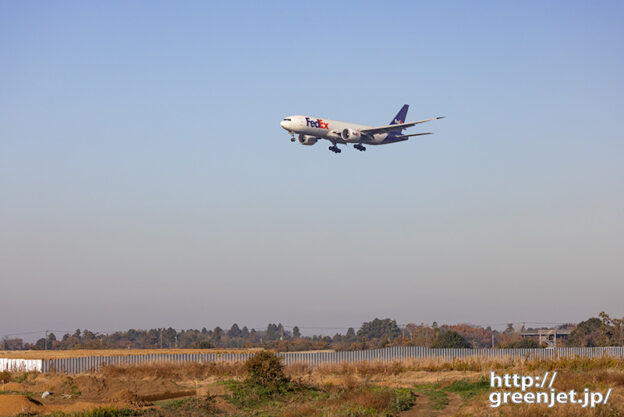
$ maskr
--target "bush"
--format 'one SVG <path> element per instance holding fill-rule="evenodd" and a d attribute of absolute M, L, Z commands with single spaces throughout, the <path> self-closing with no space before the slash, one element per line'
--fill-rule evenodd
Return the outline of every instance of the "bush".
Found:
<path fill-rule="evenodd" d="M 10 382 L 11 378 L 11 374 L 10 372 L 5 370 L 5 371 L 0 372 L 0 383 L 6 383 Z"/>
<path fill-rule="evenodd" d="M 273 353 L 268 351 L 262 351 L 247 360 L 244 367 L 247 374 L 246 382 L 253 385 L 259 385 L 268 388 L 276 389 L 288 383 L 289 379 L 285 374 L 283 365 L 280 358 Z"/>
<path fill-rule="evenodd" d="M 228 399 L 233 404 L 237 406 L 247 407 L 251 407 L 268 400 L 276 399 L 277 397 L 290 392 L 296 391 L 299 387 L 295 384 L 290 382 L 289 378 L 285 375 L 284 368 L 280 358 L 273 353 L 268 351 L 263 351 L 256 354 L 245 362 L 244 368 L 247 375 L 243 382 L 239 382 L 233 381 L 228 384 L 231 394 Z"/>
<path fill-rule="evenodd" d="M 403 388 L 399 388 L 394 390 L 393 395 L 391 401 L 391 407 L 394 411 L 398 412 L 405 411 L 411 409 L 414 404 L 415 398 L 415 394 L 411 390 Z"/>

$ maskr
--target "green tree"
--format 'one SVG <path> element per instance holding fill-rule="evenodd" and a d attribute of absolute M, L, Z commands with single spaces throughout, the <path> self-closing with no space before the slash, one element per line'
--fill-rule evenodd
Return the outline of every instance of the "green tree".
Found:
<path fill-rule="evenodd" d="M 213 337 L 214 344 L 218 346 L 221 342 L 221 340 L 224 334 L 225 334 L 223 330 L 218 326 L 216 328 L 215 326 Z"/>
<path fill-rule="evenodd" d="M 245 339 L 247 339 L 250 335 L 250 333 L 247 327 L 248 326 L 244 326 L 241 332 L 241 337 Z"/>
<path fill-rule="evenodd" d="M 438 336 L 432 345 L 432 348 L 470 348 L 472 347 L 469 342 L 458 333 L 454 331 L 447 331 L 439 334 Z"/>
<path fill-rule="evenodd" d="M 388 318 L 382 320 L 382 319 L 375 318 L 372 322 L 364 322 L 357 333 L 358 337 L 369 339 L 379 339 L 385 336 L 391 341 L 395 338 L 400 336 L 401 332 L 395 320 L 392 320 Z"/>
<path fill-rule="evenodd" d="M 235 322 L 227 333 L 228 337 L 232 338 L 236 338 L 241 336 L 241 331 L 239 327 Z"/>
<path fill-rule="evenodd" d="M 278 326 L 273 323 L 269 323 L 267 327 L 266 336 L 267 340 L 274 340 L 279 338 L 278 331 Z"/>
<path fill-rule="evenodd" d="M 571 333 L 567 345 L 581 347 L 592 347 L 599 346 L 599 342 L 601 338 L 601 332 L 602 322 L 599 318 L 594 317 L 579 323 L 575 329 Z"/>
<path fill-rule="evenodd" d="M 351 327 L 347 329 L 346 338 L 349 342 L 353 341 L 356 339 L 356 335 L 355 330 Z"/>
<path fill-rule="evenodd" d="M 539 348 L 540 346 L 538 342 L 534 340 L 530 339 L 522 339 L 522 340 L 515 342 L 513 342 L 507 345 L 506 348 L 510 348 L 512 349 L 516 348 L 520 349 L 533 348 Z"/>

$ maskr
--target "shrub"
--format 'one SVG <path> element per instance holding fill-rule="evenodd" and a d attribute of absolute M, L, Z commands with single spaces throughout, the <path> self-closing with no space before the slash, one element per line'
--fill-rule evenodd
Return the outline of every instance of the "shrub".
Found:
<path fill-rule="evenodd" d="M 246 382 L 254 385 L 258 385 L 269 388 L 277 389 L 290 381 L 285 374 L 283 365 L 280 358 L 273 353 L 268 351 L 262 351 L 247 360 L 244 367 L 247 374 Z"/>
<path fill-rule="evenodd" d="M 10 382 L 11 378 L 11 374 L 9 371 L 3 370 L 5 371 L 0 372 L 0 383 L 6 383 Z"/>
<path fill-rule="evenodd" d="M 263 351 L 256 354 L 245 362 L 244 368 L 247 375 L 243 382 L 232 381 L 228 384 L 231 394 L 227 399 L 235 405 L 245 407 L 251 407 L 268 400 L 274 399 L 280 395 L 295 391 L 300 388 L 297 384 L 291 383 L 284 371 L 284 367 L 280 358 L 273 353 L 268 351 Z"/>
<path fill-rule="evenodd" d="M 411 390 L 403 388 L 399 388 L 394 390 L 390 405 L 393 410 L 397 412 L 405 411 L 411 409 L 414 404 L 415 398 L 415 394 Z"/>

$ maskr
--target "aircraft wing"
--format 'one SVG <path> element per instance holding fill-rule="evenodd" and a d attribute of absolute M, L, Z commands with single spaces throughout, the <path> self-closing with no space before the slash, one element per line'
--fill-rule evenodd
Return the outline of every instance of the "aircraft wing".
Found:
<path fill-rule="evenodd" d="M 437 117 L 419 121 L 404 123 L 382 126 L 359 129 L 360 133 L 369 135 L 376 134 L 386 133 L 392 131 L 401 130 L 418 124 L 440 119 L 444 118 L 441 116 Z"/>
<path fill-rule="evenodd" d="M 420 133 L 405 135 L 400 135 L 394 136 L 399 139 L 407 138 L 415 136 L 429 135 L 434 133 L 430 132 L 422 132 L 424 133 Z"/>

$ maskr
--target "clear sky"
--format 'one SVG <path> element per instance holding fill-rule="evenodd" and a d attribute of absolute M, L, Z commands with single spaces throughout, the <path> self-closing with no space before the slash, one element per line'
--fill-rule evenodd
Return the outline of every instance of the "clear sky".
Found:
<path fill-rule="evenodd" d="M 391 317 L 400 322 L 474 323 L 579 321 L 604 310 L 620 318 L 624 313 L 624 5 L 621 1 L 449 2 L 70 2 L 1 1 L 0 10 L 0 334 L 49 328 L 106 330 L 168 326 L 186 328 L 240 325 L 263 327 L 269 322 L 326 327 L 355 326 L 376 317 Z M 404 103 L 410 104 L 409 121 L 442 115 L 448 118 L 411 129 L 410 133 L 432 130 L 436 134 L 394 145 L 331 154 L 325 141 L 309 148 L 291 142 L 278 123 L 287 115 L 302 114 L 374 125 L 386 125 Z"/>

